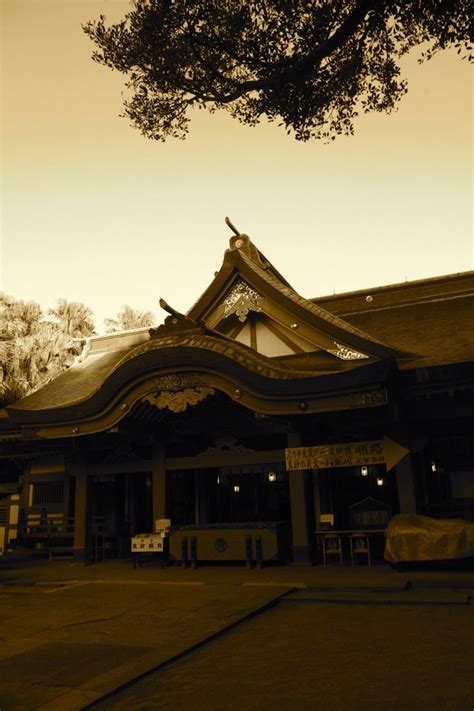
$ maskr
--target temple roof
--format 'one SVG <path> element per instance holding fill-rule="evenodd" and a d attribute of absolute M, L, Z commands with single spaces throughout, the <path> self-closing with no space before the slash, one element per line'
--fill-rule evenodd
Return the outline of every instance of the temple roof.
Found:
<path fill-rule="evenodd" d="M 169 315 L 157 329 L 143 329 L 89 339 L 82 360 L 36 392 L 9 406 L 0 429 L 9 428 L 8 422 L 26 423 L 71 421 L 94 417 L 96 413 L 116 408 L 133 386 L 141 394 L 157 384 L 152 380 L 162 374 L 177 372 L 199 372 L 220 378 L 230 393 L 247 388 L 252 405 L 281 400 L 279 404 L 306 397 L 317 407 L 316 399 L 325 394 L 347 392 L 386 382 L 394 363 L 402 370 L 418 367 L 474 360 L 472 325 L 474 321 L 474 272 L 399 284 L 309 300 L 299 296 L 246 235 L 237 235 L 231 239 L 221 268 L 210 285 L 185 316 L 164 305 Z"/>
<path fill-rule="evenodd" d="M 418 354 L 408 361 L 398 363 L 402 370 L 440 365 L 474 360 L 474 342 L 472 325 L 474 321 L 474 271 L 465 272 L 379 287 L 316 298 L 312 300 L 328 311 L 357 327 L 367 331 L 382 341 L 388 339 L 401 350 Z"/>
<path fill-rule="evenodd" d="M 375 357 L 385 358 L 397 355 L 401 357 L 409 355 L 398 350 L 388 343 L 384 343 L 315 303 L 299 295 L 279 274 L 246 235 L 237 235 L 230 240 L 230 248 L 226 251 L 221 268 L 208 288 L 187 314 L 190 319 L 204 322 L 208 327 L 225 331 L 225 322 L 236 312 L 242 322 L 248 316 L 244 309 L 262 314 L 267 317 L 266 325 L 272 322 L 286 333 L 286 337 L 290 342 L 296 338 L 307 343 L 312 351 L 321 350 L 344 359 L 351 360 Z M 341 352 L 354 354 L 352 358 L 341 356 Z"/>

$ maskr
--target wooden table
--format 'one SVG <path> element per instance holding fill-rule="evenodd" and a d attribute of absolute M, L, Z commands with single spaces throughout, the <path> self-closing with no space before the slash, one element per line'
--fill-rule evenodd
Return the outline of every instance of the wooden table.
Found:
<path fill-rule="evenodd" d="M 365 535 L 370 534 L 384 534 L 386 530 L 385 528 L 381 529 L 374 529 L 366 529 L 334 530 L 330 529 L 324 530 L 319 529 L 315 531 L 315 535 L 322 535 L 333 534 L 343 536 L 349 536 L 355 534 L 361 534 Z"/>

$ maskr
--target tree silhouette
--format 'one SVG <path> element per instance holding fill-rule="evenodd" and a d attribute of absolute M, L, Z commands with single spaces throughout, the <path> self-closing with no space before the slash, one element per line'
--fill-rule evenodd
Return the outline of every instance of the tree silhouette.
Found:
<path fill-rule="evenodd" d="M 469 55 L 471 34 L 470 3 L 465 0 L 418 0 L 414 2 L 396 2 L 384 0 L 188 0 L 179 3 L 167 0 L 136 0 L 122 22 L 106 27 L 104 15 L 82 27 L 95 44 L 93 60 L 127 75 L 130 97 L 125 102 L 125 114 L 146 137 L 163 140 L 170 136 L 183 139 L 187 134 L 191 108 L 224 109 L 244 124 L 254 125 L 264 117 L 270 121 L 276 121 L 299 140 L 314 138 L 326 140 L 353 133 L 354 120 L 360 111 L 391 111 L 406 91 L 406 83 L 400 76 L 399 59 L 413 47 L 422 47 L 421 59 L 428 59 L 439 50 L 454 46 L 464 57 Z"/>

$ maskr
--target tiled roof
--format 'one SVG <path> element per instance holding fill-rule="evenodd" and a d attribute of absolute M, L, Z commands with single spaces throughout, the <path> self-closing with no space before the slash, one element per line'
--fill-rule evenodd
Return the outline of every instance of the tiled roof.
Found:
<path fill-rule="evenodd" d="M 399 364 L 402 369 L 421 367 L 474 360 L 474 271 L 456 274 L 319 298 L 312 300 L 327 310 L 383 341 L 389 342 L 397 348 L 419 354 L 420 357 L 408 362 Z"/>
<path fill-rule="evenodd" d="M 36 392 L 9 407 L 8 411 L 14 415 L 57 411 L 59 417 L 69 408 L 81 411 L 81 416 L 86 416 L 93 400 L 102 406 L 120 384 L 141 371 L 150 372 L 164 366 L 173 367 L 173 352 L 184 358 L 182 367 L 192 367 L 194 359 L 212 369 L 213 364 L 224 370 L 238 370 L 265 390 L 269 382 L 286 382 L 284 389 L 300 390 L 304 380 L 315 379 L 314 389 L 334 387 L 336 380 L 343 387 L 357 386 L 357 382 L 376 370 L 377 362 L 372 359 L 364 362 L 337 362 L 324 351 L 279 358 L 267 358 L 247 347 L 195 324 L 195 332 L 176 334 L 169 338 L 150 339 L 147 329 L 92 339 L 86 358 Z M 273 289 L 277 289 L 298 309 L 304 309 L 313 319 L 325 324 L 330 331 L 344 333 L 364 343 L 369 339 L 382 361 L 381 366 L 396 352 L 419 354 L 413 359 L 399 359 L 399 368 L 406 369 L 474 360 L 474 272 L 446 276 L 307 300 L 299 297 L 257 250 L 258 259 L 252 259 L 253 252 L 240 253 L 240 258 Z"/>
<path fill-rule="evenodd" d="M 307 387 L 310 379 L 314 380 L 312 389 L 325 388 L 329 377 L 340 375 L 347 387 L 349 374 L 348 367 L 366 372 L 378 363 L 363 361 L 351 363 L 321 362 L 311 358 L 294 363 L 289 359 L 272 359 L 257 353 L 249 347 L 226 338 L 218 338 L 202 333 L 191 333 L 159 339 L 152 339 L 129 349 L 90 355 L 83 363 L 72 367 L 39 390 L 8 407 L 9 414 L 36 413 L 55 410 L 61 418 L 66 408 L 80 409 L 81 416 L 86 416 L 90 408 L 88 404 L 94 397 L 99 405 L 104 405 L 120 385 L 137 376 L 143 377 L 161 368 L 177 367 L 192 369 L 198 367 L 208 367 L 222 373 L 238 373 L 251 383 L 254 379 L 257 388 L 271 391 L 272 387 L 279 387 L 285 382 L 297 392 Z"/>

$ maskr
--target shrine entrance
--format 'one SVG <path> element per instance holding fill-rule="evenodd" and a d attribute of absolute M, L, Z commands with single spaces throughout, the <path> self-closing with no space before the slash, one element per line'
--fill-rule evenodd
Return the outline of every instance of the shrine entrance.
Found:
<path fill-rule="evenodd" d="M 208 524 L 277 521 L 290 522 L 291 518 L 288 477 L 281 462 L 271 464 L 254 464 L 171 471 L 167 473 L 167 514 L 174 524 L 189 524 L 193 523 Z"/>
<path fill-rule="evenodd" d="M 127 557 L 129 553 L 129 542 L 132 535 L 139 532 L 152 530 L 152 513 L 151 474 L 146 472 L 110 474 L 92 476 L 90 483 L 90 544 L 92 557 L 96 560 L 102 560 L 106 558 Z"/>

